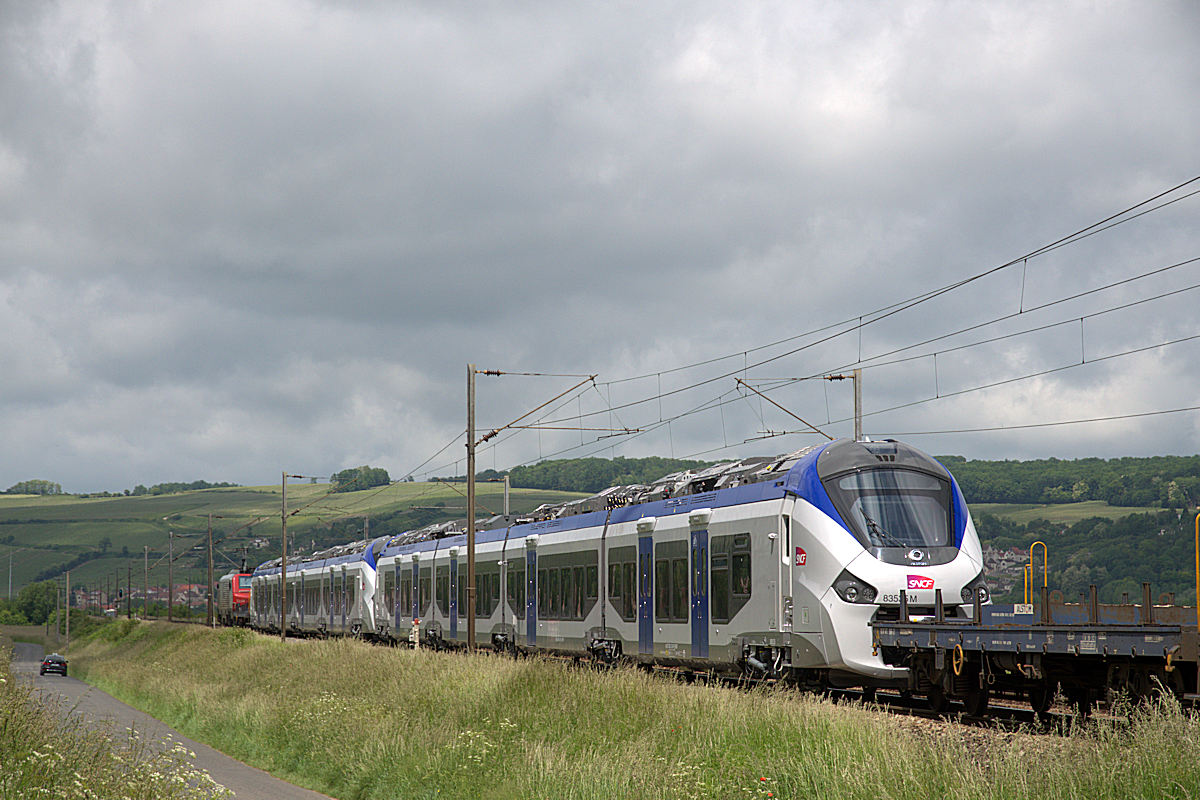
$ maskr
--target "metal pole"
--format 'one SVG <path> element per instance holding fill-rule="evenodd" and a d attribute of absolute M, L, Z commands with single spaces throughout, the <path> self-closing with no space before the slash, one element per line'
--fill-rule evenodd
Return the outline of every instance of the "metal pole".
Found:
<path fill-rule="evenodd" d="M 127 619 L 132 619 L 132 594 L 131 571 L 132 570 L 131 561 L 127 562 L 127 587 L 126 591 Z"/>
<path fill-rule="evenodd" d="M 208 592 L 207 615 L 207 622 L 210 627 L 214 627 L 213 586 L 213 550 L 212 527 L 212 513 L 209 513 L 208 518 Z"/>
<path fill-rule="evenodd" d="M 509 475 L 505 474 L 503 479 L 504 481 L 504 501 L 503 508 L 505 517 L 508 517 L 510 513 L 510 480 Z"/>
<path fill-rule="evenodd" d="M 60 639 L 62 628 L 62 623 L 61 606 L 60 602 L 61 598 L 61 594 L 58 590 L 58 585 L 56 581 L 56 610 L 55 614 L 56 626 L 56 640 Z"/>
<path fill-rule="evenodd" d="M 854 368 L 853 373 L 854 397 L 854 433 L 855 441 L 863 441 L 862 420 L 862 395 L 861 386 L 862 372 L 861 368 Z"/>
<path fill-rule="evenodd" d="M 148 619 L 148 605 L 149 593 L 148 588 L 149 584 L 148 579 L 148 546 L 144 546 L 144 588 L 143 611 L 143 619 Z"/>
<path fill-rule="evenodd" d="M 13 555 L 13 551 L 11 548 L 10 553 L 8 577 L 8 600 L 12 601 L 12 577 Z"/>
<path fill-rule="evenodd" d="M 475 648 L 476 614 L 475 545 L 475 499 L 475 384 L 476 372 L 474 364 L 467 364 L 467 431 L 466 436 L 467 458 L 467 595 L 467 629 L 468 649 L 472 652 Z"/>
<path fill-rule="evenodd" d="M 173 599 L 174 595 L 173 572 L 173 531 L 169 529 L 169 547 L 168 570 L 168 605 L 167 612 L 168 622 L 173 621 Z"/>
<path fill-rule="evenodd" d="M 281 511 L 282 545 L 280 599 L 281 597 L 280 610 L 281 615 L 280 624 L 280 631 L 281 641 L 286 640 L 287 614 L 287 513 L 286 487 L 287 473 L 282 471 L 282 500 Z"/>
<path fill-rule="evenodd" d="M 70 625 L 71 603 L 70 574 L 69 569 L 66 573 L 66 642 L 63 650 L 69 650 L 70 638 Z"/>

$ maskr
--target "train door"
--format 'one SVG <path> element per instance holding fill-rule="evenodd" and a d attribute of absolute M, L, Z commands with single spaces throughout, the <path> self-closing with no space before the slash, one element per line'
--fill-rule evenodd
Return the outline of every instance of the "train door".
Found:
<path fill-rule="evenodd" d="M 458 581 L 459 577 L 458 562 L 458 547 L 450 548 L 449 581 L 449 627 L 451 639 L 456 639 L 458 630 Z"/>
<path fill-rule="evenodd" d="M 653 565 L 653 536 L 639 536 L 638 555 L 638 610 L 639 632 L 639 654 L 653 654 L 653 579 L 652 575 Z"/>
<path fill-rule="evenodd" d="M 537 552 L 536 548 L 537 540 L 535 536 L 528 536 L 526 542 L 526 646 L 535 647 L 537 643 L 536 629 L 537 621 Z"/>
<path fill-rule="evenodd" d="M 691 627 L 691 657 L 696 658 L 707 658 L 709 640 L 708 563 L 708 529 L 691 531 L 691 554 L 692 572 L 690 605 L 691 609 L 690 619 Z"/>

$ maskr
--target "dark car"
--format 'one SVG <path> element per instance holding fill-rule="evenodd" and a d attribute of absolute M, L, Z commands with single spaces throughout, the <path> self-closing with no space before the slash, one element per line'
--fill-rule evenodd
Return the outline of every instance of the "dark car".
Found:
<path fill-rule="evenodd" d="M 46 656 L 41 663 L 40 670 L 40 675 L 44 675 L 48 672 L 57 673 L 67 676 L 67 658 L 55 653 Z"/>

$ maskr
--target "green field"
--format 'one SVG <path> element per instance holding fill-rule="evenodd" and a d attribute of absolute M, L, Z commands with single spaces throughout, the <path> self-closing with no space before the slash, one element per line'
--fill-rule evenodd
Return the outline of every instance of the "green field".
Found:
<path fill-rule="evenodd" d="M 1055 523 L 1070 524 L 1092 517 L 1101 517 L 1109 519 L 1116 519 L 1133 514 L 1159 512 L 1161 508 L 1111 506 L 1103 501 L 1082 501 L 1084 502 L 1053 504 L 1014 504 L 984 503 L 968 504 L 973 515 L 988 513 L 1020 524 L 1024 524 L 1036 519 L 1043 519 Z"/>
<path fill-rule="evenodd" d="M 1200 718 L 1184 714 L 1170 700 L 1120 721 L 1100 720 L 1056 736 L 911 718 L 777 688 L 742 690 L 679 682 L 626 667 L 607 670 L 575 668 L 564 662 L 380 647 L 353 640 L 289 640 L 238 630 L 120 621 L 71 648 L 73 673 L 234 757 L 338 798 L 562 798 L 566 800 L 610 800 L 614 798 L 806 798 L 961 798 L 1010 800 L 1194 797 L 1200 795 Z"/>
<path fill-rule="evenodd" d="M 145 581 L 145 548 L 149 548 L 150 584 L 166 584 L 169 533 L 174 534 L 175 582 L 203 583 L 206 579 L 208 514 L 213 514 L 216 571 L 220 574 L 241 563 L 243 556 L 251 566 L 279 555 L 282 497 L 280 486 L 208 489 L 174 494 L 95 498 L 0 494 L 0 594 L 7 591 L 7 563 L 11 558 L 13 593 L 42 574 L 71 569 L 73 584 L 95 589 L 132 575 L 135 589 Z M 363 537 L 364 518 L 369 518 L 371 536 L 399 532 L 433 522 L 465 517 L 465 486 L 445 483 L 397 483 L 364 491 L 330 494 L 328 484 L 298 483 L 287 487 L 289 518 L 289 547 L 293 553 Z M 513 513 L 525 513 L 544 503 L 555 503 L 581 496 L 577 493 L 514 489 L 509 496 Z M 479 483 L 477 495 L 481 518 L 503 511 L 503 487 L 496 483 Z"/>

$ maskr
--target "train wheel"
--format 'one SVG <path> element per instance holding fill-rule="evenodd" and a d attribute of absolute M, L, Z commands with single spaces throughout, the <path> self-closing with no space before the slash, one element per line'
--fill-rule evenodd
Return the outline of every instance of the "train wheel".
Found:
<path fill-rule="evenodd" d="M 877 696 L 877 691 L 876 687 L 870 686 L 865 686 L 862 691 L 862 703 L 872 703 L 876 702 Z"/>
<path fill-rule="evenodd" d="M 1034 712 L 1042 723 L 1048 723 L 1051 717 L 1049 710 L 1053 702 L 1055 691 L 1053 687 L 1042 684 L 1030 686 L 1028 690 L 1028 699 Z"/>
<path fill-rule="evenodd" d="M 973 686 L 965 693 L 964 703 L 965 709 L 968 715 L 973 716 L 983 716 L 986 712 L 989 702 L 989 690 L 985 687 L 977 687 Z"/>
<path fill-rule="evenodd" d="M 1080 689 L 1074 689 L 1068 692 L 1068 699 L 1075 708 L 1078 719 L 1082 720 L 1088 718 L 1092 713 L 1094 706 L 1094 698 L 1092 692 L 1088 689 L 1082 688 Z"/>
<path fill-rule="evenodd" d="M 936 714 L 940 714 L 945 712 L 949 705 L 949 700 L 943 688 L 939 685 L 932 685 L 928 691 L 926 697 L 929 708 Z"/>

